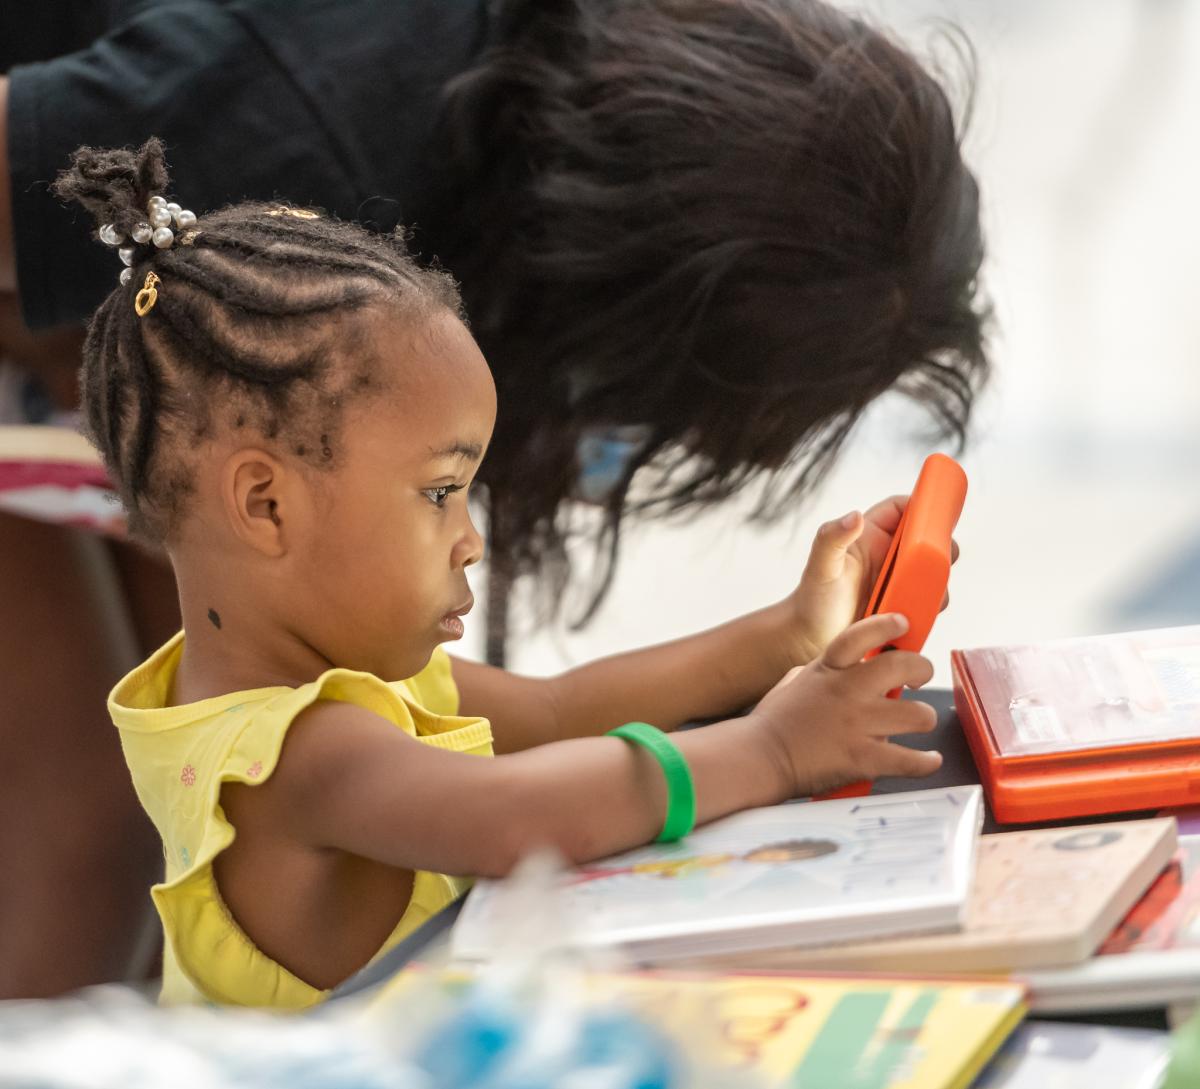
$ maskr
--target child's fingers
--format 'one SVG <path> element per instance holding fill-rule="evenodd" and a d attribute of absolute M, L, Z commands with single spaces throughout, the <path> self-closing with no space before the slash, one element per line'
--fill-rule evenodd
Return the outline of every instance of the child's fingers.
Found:
<path fill-rule="evenodd" d="M 862 665 L 864 680 L 871 690 L 883 693 L 896 688 L 918 688 L 928 683 L 933 678 L 934 668 L 930 660 L 915 652 L 898 650 L 883 653 Z"/>
<path fill-rule="evenodd" d="M 869 731 L 875 736 L 884 738 L 896 735 L 931 733 L 937 727 L 937 711 L 930 705 L 919 701 L 899 700 L 890 700 L 887 713 L 874 717 Z"/>
<path fill-rule="evenodd" d="M 951 562 L 952 564 L 956 563 L 960 555 L 960 548 L 956 540 L 952 536 L 951 541 Z"/>
<path fill-rule="evenodd" d="M 880 742 L 876 757 L 873 777 L 891 776 L 904 777 L 922 777 L 930 774 L 941 768 L 942 760 L 940 752 L 914 750 L 901 745 L 889 742 Z"/>
<path fill-rule="evenodd" d="M 868 617 L 854 623 L 844 630 L 830 642 L 822 657 L 825 664 L 833 669 L 846 669 L 859 663 L 868 652 L 886 645 L 903 635 L 908 629 L 908 621 L 903 615 L 896 613 L 887 613 Z"/>
<path fill-rule="evenodd" d="M 894 495 L 875 504 L 866 511 L 864 517 L 886 533 L 893 533 L 898 525 L 909 500 L 909 495 Z"/>
<path fill-rule="evenodd" d="M 886 700 L 887 708 L 881 711 L 873 703 L 871 715 L 863 723 L 864 732 L 870 736 L 881 739 L 899 735 L 933 732 L 937 724 L 937 713 L 931 705 L 919 701 L 899 700 Z"/>
<path fill-rule="evenodd" d="M 842 575 L 847 550 L 860 536 L 864 527 L 863 516 L 855 510 L 839 519 L 823 524 L 817 531 L 806 567 L 806 573 L 814 576 L 821 581 L 833 581 Z"/>

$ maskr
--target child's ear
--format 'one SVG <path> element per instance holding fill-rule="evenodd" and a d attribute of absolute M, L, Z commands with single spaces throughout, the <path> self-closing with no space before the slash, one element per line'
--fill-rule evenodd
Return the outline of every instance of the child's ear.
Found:
<path fill-rule="evenodd" d="M 250 448 L 240 450 L 230 456 L 224 464 L 221 479 L 221 491 L 225 512 L 234 533 L 242 541 L 265 556 L 279 557 L 287 553 L 285 519 L 291 512 L 291 489 L 295 482 L 277 459 L 262 450 Z"/>

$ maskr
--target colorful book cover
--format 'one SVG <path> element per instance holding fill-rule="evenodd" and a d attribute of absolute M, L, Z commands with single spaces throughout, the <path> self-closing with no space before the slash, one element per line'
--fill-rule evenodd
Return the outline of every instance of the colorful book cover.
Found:
<path fill-rule="evenodd" d="M 1181 947 L 1200 947 L 1200 834 L 1179 837 L 1179 849 L 1171 863 L 1097 950 L 1098 955 L 1107 955 L 1166 950 Z"/>
<path fill-rule="evenodd" d="M 622 981 L 619 992 L 667 1028 L 683 1034 L 700 1019 L 696 1004 L 709 1004 L 720 1044 L 718 1057 L 737 1069 L 757 1072 L 768 1084 L 808 1089 L 965 1089 L 1024 1015 L 1023 988 L 1011 984 L 933 980 L 874 980 L 867 978 L 802 978 L 764 975 L 723 977 L 687 983 L 636 977 Z"/>
<path fill-rule="evenodd" d="M 868 797 L 790 804 L 743 812 L 701 828 L 677 844 L 653 845 L 565 873 L 552 891 L 557 914 L 566 921 L 565 944 L 586 947 L 618 946 L 636 960 L 657 961 L 674 957 L 809 944 L 861 937 L 958 929 L 962 925 L 981 819 L 981 788 L 973 786 Z M 454 953 L 462 959 L 485 959 L 504 947 L 503 882 L 478 881 L 454 929 Z"/>
<path fill-rule="evenodd" d="M 727 956 L 707 965 L 723 969 L 828 970 L 977 973 L 1077 963 L 1091 956 L 1169 864 L 1176 849 L 1175 822 L 1170 817 L 1148 820 L 1000 833 L 981 837 L 965 926 L 961 932 L 804 949 L 780 950 Z"/>
<path fill-rule="evenodd" d="M 1010 982 L 932 979 L 885 979 L 851 976 L 794 977 L 782 975 L 698 976 L 669 973 L 596 974 L 586 977 L 587 994 L 599 1003 L 616 1002 L 677 1041 L 691 1062 L 714 1074 L 719 1067 L 733 1075 L 729 1083 L 808 1089 L 966 1089 L 1024 1016 L 1023 988 Z M 444 975 L 405 970 L 373 999 L 369 1009 L 388 1020 L 390 1003 L 411 1001 L 415 985 L 435 979 L 460 996 L 471 978 L 461 972 Z"/>

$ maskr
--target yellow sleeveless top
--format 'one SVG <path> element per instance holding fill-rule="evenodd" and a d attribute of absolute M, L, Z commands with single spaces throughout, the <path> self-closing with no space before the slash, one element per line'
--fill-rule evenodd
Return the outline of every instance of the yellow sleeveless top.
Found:
<path fill-rule="evenodd" d="M 212 866 L 214 858 L 234 841 L 236 832 L 219 805 L 222 782 L 261 783 L 272 775 L 289 727 L 298 714 L 319 699 L 349 702 L 377 713 L 423 743 L 458 752 L 492 755 L 492 735 L 487 720 L 456 717 L 458 695 L 445 650 L 438 648 L 424 671 L 407 681 L 387 683 L 370 674 L 335 668 L 299 688 L 277 687 L 228 694 L 181 706 L 167 706 L 183 647 L 182 632 L 116 686 L 108 703 L 139 798 L 163 839 L 166 879 L 151 890 L 165 935 L 162 1000 L 167 1003 L 208 1002 L 280 1009 L 301 1009 L 320 1003 L 328 993 L 305 983 L 259 950 L 231 916 L 218 891 Z M 376 957 L 384 953 L 464 891 L 467 880 L 417 870 L 409 906 Z"/>

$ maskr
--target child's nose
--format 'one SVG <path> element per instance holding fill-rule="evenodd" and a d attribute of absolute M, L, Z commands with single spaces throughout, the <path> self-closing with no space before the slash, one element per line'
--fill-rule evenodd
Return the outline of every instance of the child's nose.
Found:
<path fill-rule="evenodd" d="M 477 563 L 483 558 L 485 548 L 483 539 L 468 515 L 466 529 L 458 548 L 458 562 L 464 567 Z"/>

